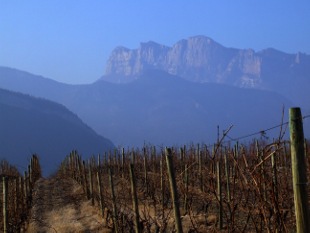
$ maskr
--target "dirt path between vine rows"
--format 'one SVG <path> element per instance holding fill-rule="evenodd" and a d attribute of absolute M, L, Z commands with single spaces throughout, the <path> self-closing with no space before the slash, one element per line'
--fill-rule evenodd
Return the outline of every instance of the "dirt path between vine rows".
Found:
<path fill-rule="evenodd" d="M 105 226 L 103 219 L 99 214 L 98 210 L 94 208 L 86 198 L 81 187 L 73 180 L 68 178 L 63 178 L 56 177 L 48 179 L 41 178 L 36 184 L 33 193 L 33 206 L 31 210 L 29 223 L 25 232 L 50 233 L 58 233 L 63 232 L 67 233 L 74 232 L 85 232 L 89 233 L 96 232 L 102 232 L 104 233 L 113 232 Z"/>

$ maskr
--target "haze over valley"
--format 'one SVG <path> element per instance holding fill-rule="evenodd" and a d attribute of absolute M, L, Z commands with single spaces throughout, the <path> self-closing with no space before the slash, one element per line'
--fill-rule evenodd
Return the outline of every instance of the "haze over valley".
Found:
<path fill-rule="evenodd" d="M 193 1 L 168 0 L 128 1 L 26 0 L 0 1 L 0 157 L 1 193 L 0 232 L 196 232 L 297 232 L 301 229 L 310 229 L 307 210 L 309 191 L 307 191 L 310 159 L 310 0 L 288 1 L 197 0 Z"/>
<path fill-rule="evenodd" d="M 49 167 L 51 172 L 59 160 L 76 148 L 83 156 L 103 154 L 116 148 L 140 148 L 145 145 L 154 145 L 160 148 L 195 143 L 211 145 L 221 137 L 226 129 L 231 128 L 224 141 L 233 143 L 238 140 L 250 141 L 254 137 L 270 141 L 279 136 L 281 123 L 287 123 L 289 107 L 301 107 L 304 116 L 310 115 L 310 47 L 309 18 L 310 4 L 304 0 L 297 2 L 269 3 L 234 1 L 197 1 L 193 2 L 165 1 L 96 2 L 70 1 L 36 1 L 18 2 L 14 0 L 0 3 L 0 88 L 0 159 L 10 159 L 16 164 L 21 163 L 35 153 L 42 157 L 42 167 Z M 307 117 L 304 123 L 306 137 L 310 136 L 310 124 Z"/>
<path fill-rule="evenodd" d="M 282 108 L 285 108 L 285 120 L 287 120 L 287 111 L 289 107 L 296 106 L 302 107 L 306 114 L 310 108 L 308 100 L 310 84 L 308 79 L 310 72 L 310 60 L 307 54 L 290 54 L 272 49 L 268 49 L 258 52 L 248 49 L 226 48 L 206 36 L 197 36 L 179 41 L 171 48 L 152 42 L 144 43 L 137 49 L 116 48 L 108 59 L 106 73 L 94 83 L 81 85 L 73 85 L 65 84 L 19 70 L 4 67 L 0 67 L 0 87 L 34 96 L 51 100 L 66 106 L 99 134 L 111 140 L 116 146 L 127 147 L 140 147 L 146 144 L 152 144 L 160 146 L 169 145 L 179 145 L 191 143 L 204 143 L 209 144 L 215 142 L 217 138 L 217 126 L 223 131 L 233 124 L 233 128 L 229 134 L 230 138 L 236 138 L 280 124 L 282 115 Z M 275 130 L 264 135 L 270 138 L 277 137 L 279 132 Z"/>

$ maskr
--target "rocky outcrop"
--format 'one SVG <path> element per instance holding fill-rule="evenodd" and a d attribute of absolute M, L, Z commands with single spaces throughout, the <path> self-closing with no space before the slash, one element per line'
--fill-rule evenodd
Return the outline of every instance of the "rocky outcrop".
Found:
<path fill-rule="evenodd" d="M 123 47 L 117 47 L 112 53 L 108 61 L 106 68 L 106 76 L 109 77 L 113 75 L 114 79 L 109 80 L 116 82 L 126 82 L 131 81 L 135 77 L 141 74 L 144 70 L 153 69 L 164 69 L 163 65 L 166 64 L 167 58 L 167 53 L 170 48 L 153 42 L 148 42 L 146 43 L 141 43 L 140 48 L 135 50 L 131 50 L 127 48 Z M 115 79 L 115 77 L 120 77 L 118 78 Z"/>
<path fill-rule="evenodd" d="M 131 50 L 127 48 L 121 47 L 116 48 L 112 53 L 107 63 L 106 72 L 102 79 L 113 82 L 129 82 L 135 79 L 147 70 L 153 69 L 160 70 L 176 75 L 195 82 L 210 82 L 221 83 L 241 87 L 266 89 L 270 89 L 274 84 L 297 75 L 302 76 L 306 74 L 310 74 L 310 56 L 302 53 L 294 54 L 288 54 L 272 49 L 268 49 L 258 52 L 251 49 L 242 49 L 226 48 L 208 37 L 202 36 L 197 36 L 182 40 L 170 47 L 165 46 L 153 42 L 141 43 L 139 48 Z M 273 80 L 268 79 L 272 76 Z"/>

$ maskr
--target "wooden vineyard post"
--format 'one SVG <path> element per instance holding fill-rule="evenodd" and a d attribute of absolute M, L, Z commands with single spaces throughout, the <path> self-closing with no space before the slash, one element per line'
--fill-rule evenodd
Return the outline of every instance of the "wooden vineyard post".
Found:
<path fill-rule="evenodd" d="M 170 148 L 166 148 L 166 160 L 169 178 L 171 193 L 172 200 L 174 212 L 175 220 L 176 231 L 177 233 L 181 233 L 183 232 L 180 214 L 179 206 L 179 202 L 178 198 L 176 182 L 175 178 L 172 154 L 172 152 Z"/>
<path fill-rule="evenodd" d="M 202 166 L 202 153 L 198 148 L 198 162 L 199 178 L 199 187 L 202 192 L 204 191 L 203 181 Z M 198 146 L 199 148 L 199 143 Z"/>
<path fill-rule="evenodd" d="M 181 173 L 184 173 L 185 172 L 184 168 L 185 170 L 184 163 L 184 152 L 182 146 L 180 149 L 180 161 Z"/>
<path fill-rule="evenodd" d="M 91 203 L 94 207 L 94 196 L 93 183 L 92 170 L 91 161 L 89 161 L 89 167 L 88 165 L 89 169 L 89 172 L 88 170 L 89 174 L 88 174 L 89 176 L 89 186 Z"/>
<path fill-rule="evenodd" d="M 32 188 L 32 169 L 30 165 L 28 165 L 28 184 L 29 190 L 28 188 L 29 196 L 31 196 Z"/>
<path fill-rule="evenodd" d="M 236 163 L 238 161 L 239 153 L 239 145 L 238 140 L 234 146 L 234 152 L 233 156 Z M 238 164 L 234 163 L 233 170 L 233 177 L 239 177 L 237 173 L 238 172 L 237 165 Z"/>
<path fill-rule="evenodd" d="M 101 177 L 101 168 L 100 155 L 98 155 L 98 162 L 97 179 L 98 187 L 99 197 L 99 201 L 102 218 L 104 215 L 104 209 L 103 196 L 101 184 L 102 184 Z"/>
<path fill-rule="evenodd" d="M 195 155 L 195 161 L 198 161 L 199 164 L 199 159 L 200 149 L 199 144 L 197 144 L 197 149 Z"/>
<path fill-rule="evenodd" d="M 16 216 L 18 209 L 18 200 L 19 202 L 18 197 L 18 192 L 19 194 L 18 185 L 18 180 L 16 177 L 14 180 L 14 193 L 15 191 L 14 200 L 14 213 Z"/>
<path fill-rule="evenodd" d="M 157 161 L 156 156 L 156 147 L 154 146 L 150 149 L 152 149 L 151 153 L 151 157 L 152 163 L 150 164 L 153 164 L 153 169 L 152 167 L 154 173 L 155 171 L 156 173 L 156 166 L 157 168 L 156 163 L 156 159 Z"/>
<path fill-rule="evenodd" d="M 229 163 L 227 157 L 227 150 L 225 150 L 224 159 L 225 167 L 226 183 L 227 200 L 227 201 L 229 204 L 231 200 L 230 189 L 230 180 L 229 167 Z"/>
<path fill-rule="evenodd" d="M 121 155 L 118 150 L 115 150 L 116 155 L 115 156 L 116 158 L 114 159 L 117 159 L 117 165 L 118 173 L 120 176 L 122 172 L 121 161 Z"/>
<path fill-rule="evenodd" d="M 7 227 L 8 225 L 8 217 L 7 208 L 8 210 L 7 206 L 8 196 L 7 197 L 8 191 L 8 180 L 6 176 L 2 176 L 3 190 L 3 221 L 4 233 L 7 233 L 8 231 Z"/>
<path fill-rule="evenodd" d="M 185 164 L 184 175 L 184 184 L 185 188 L 184 199 L 184 211 L 186 215 L 188 212 L 188 193 L 189 179 L 188 170 L 188 166 L 189 165 Z"/>
<path fill-rule="evenodd" d="M 223 227 L 223 211 L 222 198 L 222 194 L 221 177 L 221 171 L 220 160 L 216 162 L 217 179 L 217 193 L 219 204 L 219 229 L 221 230 Z"/>
<path fill-rule="evenodd" d="M 27 186 L 28 181 L 26 180 L 28 180 L 27 176 L 27 172 L 25 170 L 24 175 L 24 193 L 25 197 L 24 195 L 25 199 L 24 198 L 25 202 L 25 209 L 28 209 L 29 205 L 28 207 L 28 184 Z"/>
<path fill-rule="evenodd" d="M 162 216 L 164 216 L 165 198 L 165 189 L 164 176 L 163 167 L 164 169 L 163 164 L 163 155 L 161 155 L 160 158 L 160 182 L 161 192 L 161 196 L 162 212 Z"/>
<path fill-rule="evenodd" d="M 29 165 L 28 166 L 28 170 L 29 180 L 29 184 L 30 190 L 32 188 L 33 178 L 33 174 L 32 170 L 31 161 Z"/>
<path fill-rule="evenodd" d="M 146 193 L 149 194 L 149 184 L 148 177 L 147 162 L 147 156 L 146 149 L 144 146 L 143 151 L 143 155 L 144 171 L 144 185 L 146 188 Z"/>
<path fill-rule="evenodd" d="M 135 226 L 135 232 L 138 233 L 140 232 L 139 221 L 139 214 L 138 203 L 136 187 L 136 183 L 134 171 L 134 165 L 132 164 L 130 164 L 129 171 L 130 169 L 130 174 L 131 188 L 132 198 L 134 214 Z"/>
<path fill-rule="evenodd" d="M 83 171 L 83 175 L 84 185 L 84 189 L 86 193 L 87 197 L 87 199 L 90 199 L 90 193 L 88 187 L 87 177 L 86 172 L 86 165 L 84 159 L 82 163 Z"/>
<path fill-rule="evenodd" d="M 83 178 L 82 171 L 81 158 L 79 155 L 77 158 L 77 164 L 78 180 L 79 184 L 83 186 L 83 180 L 82 176 Z"/>
<path fill-rule="evenodd" d="M 126 149 L 122 148 L 122 160 L 121 158 L 122 162 L 122 166 L 121 164 L 122 170 L 122 178 L 126 177 L 125 176 L 125 168 L 124 170 L 125 166 L 125 150 Z"/>
<path fill-rule="evenodd" d="M 136 156 L 134 151 L 132 151 L 131 162 L 132 164 L 136 164 L 135 163 Z"/>
<path fill-rule="evenodd" d="M 24 198 L 23 183 L 23 178 L 21 175 L 19 178 L 19 187 L 20 195 L 19 193 L 20 197 L 19 195 L 20 201 L 20 209 L 22 213 L 24 210 Z"/>
<path fill-rule="evenodd" d="M 309 218 L 308 211 L 307 184 L 306 168 L 304 144 L 304 139 L 302 119 L 301 112 L 300 108 L 289 108 L 289 121 L 290 131 L 291 151 L 292 169 L 293 181 L 294 199 L 295 207 L 296 223 L 297 233 L 306 233 L 310 232 Z"/>
<path fill-rule="evenodd" d="M 112 171 L 111 167 L 109 167 L 109 181 L 111 190 L 111 194 L 113 213 L 113 217 L 112 215 L 113 219 L 114 231 L 116 233 L 118 233 L 118 218 L 117 214 L 116 199 L 114 189 L 114 185 Z"/>

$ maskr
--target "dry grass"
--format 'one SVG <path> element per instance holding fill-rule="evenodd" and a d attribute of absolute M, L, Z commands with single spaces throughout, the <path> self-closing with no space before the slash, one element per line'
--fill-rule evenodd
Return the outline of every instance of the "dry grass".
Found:
<path fill-rule="evenodd" d="M 97 209 L 92 206 L 90 201 L 87 201 L 81 188 L 76 182 L 70 179 L 58 178 L 56 177 L 51 179 L 42 179 L 37 182 L 34 192 L 33 201 L 33 208 L 32 208 L 28 226 L 26 232 L 40 232 L 44 233 L 67 232 L 65 233 L 74 232 L 111 232 L 111 230 L 105 226 L 103 219 L 98 213 Z"/>

